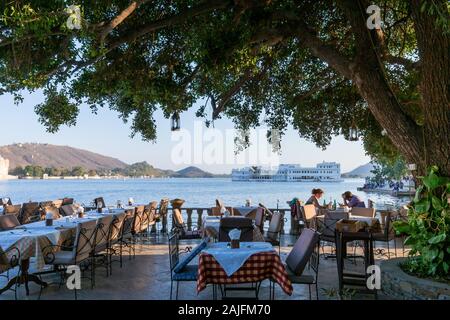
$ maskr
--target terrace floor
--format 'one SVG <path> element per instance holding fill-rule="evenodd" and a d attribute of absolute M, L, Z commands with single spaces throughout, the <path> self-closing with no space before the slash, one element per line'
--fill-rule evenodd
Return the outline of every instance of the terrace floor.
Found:
<path fill-rule="evenodd" d="M 138 245 L 135 259 L 130 260 L 125 255 L 123 269 L 117 263 L 113 265 L 113 275 L 106 277 L 104 269 L 98 268 L 96 274 L 96 283 L 95 288 L 91 289 L 89 280 L 82 280 L 82 289 L 78 291 L 78 299 L 100 300 L 162 300 L 169 299 L 170 287 L 170 278 L 168 253 L 168 247 L 161 237 L 159 243 L 144 245 Z M 321 254 L 319 269 L 319 299 L 338 299 L 326 292 L 338 288 L 338 283 L 336 259 L 332 258 L 325 259 Z M 74 293 L 63 285 L 59 289 L 59 274 L 47 274 L 42 276 L 44 281 L 50 284 L 42 293 L 41 300 L 74 299 Z M 200 300 L 207 300 L 212 299 L 212 287 L 210 286 L 197 295 L 195 282 L 182 282 L 179 287 L 179 299 Z M 294 285 L 294 291 L 292 296 L 285 295 L 277 285 L 275 299 L 280 300 L 302 300 L 309 299 L 308 286 L 302 285 Z M 18 300 L 37 300 L 40 289 L 33 282 L 30 286 L 30 295 L 26 297 L 24 286 L 19 287 Z M 292 236 L 284 235 L 282 239 L 281 257 L 284 261 L 292 246 L 295 240 Z M 260 299 L 269 299 L 269 281 L 265 280 L 262 284 L 259 296 Z M 349 262 L 345 265 L 357 270 L 362 270 L 362 259 L 356 259 L 356 266 Z M 8 291 L 0 295 L 0 300 L 14 299 L 14 292 Z M 238 292 L 231 295 L 239 297 L 253 297 L 253 292 Z M 374 299 L 373 295 L 357 294 L 352 299 Z M 397 247 L 397 255 L 402 257 L 402 248 L 399 241 Z M 6 284 L 6 279 L 0 276 L 0 288 Z M 375 255 L 377 264 L 386 256 Z M 384 243 L 377 243 L 376 248 L 384 247 Z M 331 252 L 331 247 L 325 247 L 325 253 Z M 386 298 L 379 292 L 378 299 Z M 185 243 L 189 246 L 189 242 L 181 242 L 180 249 Z M 361 249 L 357 249 L 357 254 L 362 254 Z M 316 295 L 313 288 L 313 300 Z M 392 247 L 391 253 L 395 252 Z"/>

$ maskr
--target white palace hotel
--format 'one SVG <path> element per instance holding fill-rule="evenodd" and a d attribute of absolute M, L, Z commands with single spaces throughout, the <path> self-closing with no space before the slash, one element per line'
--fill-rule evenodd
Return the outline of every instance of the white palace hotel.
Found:
<path fill-rule="evenodd" d="M 316 165 L 316 167 L 303 167 L 298 164 L 282 164 L 278 167 L 272 168 L 265 168 L 258 166 L 247 167 L 240 169 L 232 169 L 232 181 L 268 181 L 291 182 L 338 182 L 342 181 L 341 176 L 340 164 L 335 162 L 323 162 Z"/>

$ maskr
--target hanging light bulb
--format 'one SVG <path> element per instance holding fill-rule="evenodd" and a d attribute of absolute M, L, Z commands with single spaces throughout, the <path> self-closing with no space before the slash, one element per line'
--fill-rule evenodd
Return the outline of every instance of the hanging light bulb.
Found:
<path fill-rule="evenodd" d="M 171 131 L 176 131 L 180 130 L 180 117 L 178 112 L 174 112 L 174 113 L 171 118 Z"/>
<path fill-rule="evenodd" d="M 358 130 L 356 126 L 353 122 L 350 128 L 349 127 L 349 132 L 348 136 L 349 136 L 348 140 L 351 141 L 358 141 Z"/>

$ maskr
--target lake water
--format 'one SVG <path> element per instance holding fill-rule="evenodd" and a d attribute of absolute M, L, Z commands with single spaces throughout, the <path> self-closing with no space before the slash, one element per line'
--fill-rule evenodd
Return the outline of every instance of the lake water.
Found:
<path fill-rule="evenodd" d="M 263 203 L 266 207 L 275 208 L 279 199 L 279 208 L 288 208 L 287 202 L 295 197 L 305 201 L 309 198 L 312 188 L 321 188 L 326 192 L 320 202 L 334 200 L 341 201 L 341 194 L 348 190 L 358 195 L 364 200 L 371 199 L 379 205 L 385 202 L 395 203 L 399 202 L 405 202 L 409 199 L 399 199 L 388 195 L 368 194 L 357 191 L 357 187 L 362 186 L 364 181 L 360 179 L 347 179 L 340 183 L 280 182 L 233 182 L 227 178 L 207 178 L 203 179 L 173 178 L 171 179 L 134 179 L 112 180 L 18 180 L 0 181 L 0 197 L 10 197 L 14 203 L 23 203 L 31 200 L 37 202 L 66 197 L 73 197 L 77 203 L 89 204 L 94 198 L 102 196 L 108 205 L 114 205 L 119 198 L 124 204 L 130 196 L 138 203 L 146 203 L 166 197 L 171 199 L 180 198 L 186 200 L 184 207 L 210 207 L 215 205 L 215 199 L 220 197 L 227 206 L 240 206 L 245 204 L 246 199 L 250 198 L 253 204 Z"/>

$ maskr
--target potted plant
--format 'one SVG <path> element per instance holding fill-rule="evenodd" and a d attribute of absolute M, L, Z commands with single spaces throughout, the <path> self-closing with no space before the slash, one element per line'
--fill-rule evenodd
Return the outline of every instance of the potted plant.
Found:
<path fill-rule="evenodd" d="M 436 166 L 432 166 L 428 171 L 428 176 L 420 177 L 421 183 L 416 192 L 415 197 L 409 208 L 407 221 L 400 221 L 394 222 L 394 227 L 397 233 L 406 234 L 405 245 L 410 245 L 411 249 L 408 259 L 400 265 L 402 270 L 411 275 L 446 282 L 450 281 L 450 179 L 439 175 L 439 170 Z"/>

